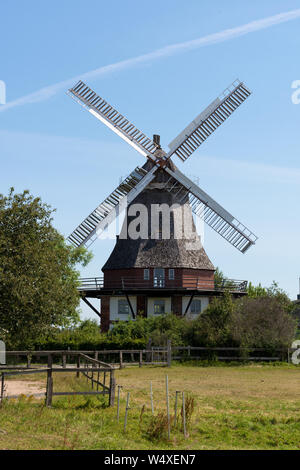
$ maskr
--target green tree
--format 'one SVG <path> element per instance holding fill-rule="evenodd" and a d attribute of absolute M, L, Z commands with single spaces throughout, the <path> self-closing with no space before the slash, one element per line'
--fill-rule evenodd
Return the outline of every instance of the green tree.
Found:
<path fill-rule="evenodd" d="M 190 345 L 197 346 L 208 346 L 212 347 L 221 346 L 232 346 L 231 321 L 235 306 L 234 300 L 229 292 L 225 290 L 224 294 L 219 297 L 215 297 L 208 306 L 205 311 L 189 324 L 187 335 L 187 341 Z"/>
<path fill-rule="evenodd" d="M 29 346 L 36 338 L 46 334 L 55 326 L 66 327 L 79 320 L 77 309 L 79 298 L 77 290 L 79 273 L 76 269 L 76 264 L 86 265 L 90 259 L 90 255 L 84 248 L 75 248 L 66 245 L 64 239 L 52 225 L 52 209 L 38 198 L 34 197 L 27 191 L 17 195 L 12 187 L 8 196 L 0 195 L 0 327 L 15 346 Z"/>

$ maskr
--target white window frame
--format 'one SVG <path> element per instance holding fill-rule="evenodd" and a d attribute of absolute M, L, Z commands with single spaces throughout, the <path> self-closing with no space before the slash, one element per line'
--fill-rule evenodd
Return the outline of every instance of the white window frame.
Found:
<path fill-rule="evenodd" d="M 153 305 L 153 314 L 156 315 L 160 315 L 165 314 L 165 300 L 163 299 L 155 299 Z M 155 311 L 155 306 L 158 305 L 156 304 L 164 306 L 163 307 L 163 312 L 160 311 L 158 312 Z"/>
<path fill-rule="evenodd" d="M 175 278 L 175 272 L 174 268 L 170 268 L 168 271 L 168 276 L 169 280 L 174 280 Z"/>
<path fill-rule="evenodd" d="M 126 299 L 118 299 L 118 315 L 128 315 L 130 312 L 130 310 L 128 302 Z M 120 303 L 122 303 L 125 307 L 126 305 L 127 311 L 125 312 L 120 311 Z"/>
<path fill-rule="evenodd" d="M 144 280 L 150 280 L 150 270 L 149 268 L 145 268 L 144 271 Z"/>
<path fill-rule="evenodd" d="M 190 313 L 194 315 L 199 314 L 201 313 L 202 309 L 202 304 L 201 299 L 193 299 L 190 306 Z M 198 302 L 200 303 L 200 310 L 194 311 L 192 311 L 192 307 L 193 303 L 195 303 Z"/>

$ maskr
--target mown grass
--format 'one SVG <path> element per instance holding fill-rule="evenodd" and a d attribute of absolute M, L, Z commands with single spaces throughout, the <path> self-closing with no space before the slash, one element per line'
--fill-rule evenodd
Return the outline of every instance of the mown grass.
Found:
<path fill-rule="evenodd" d="M 157 367 L 127 368 L 116 371 L 117 384 L 122 385 L 120 423 L 116 418 L 116 406 L 110 409 L 106 406 L 107 398 L 99 397 L 74 397 L 54 398 L 52 409 L 45 408 L 43 401 L 24 397 L 18 400 L 4 402 L 0 410 L 0 449 L 103 449 L 107 450 L 130 449 L 300 449 L 300 370 L 294 365 L 249 365 L 213 366 L 206 364 L 201 366 L 195 364 L 173 365 L 170 369 Z M 188 437 L 184 438 L 180 418 L 176 426 L 172 425 L 170 441 L 164 428 L 159 439 L 154 439 L 149 432 L 149 426 L 153 426 L 150 401 L 150 381 L 152 382 L 155 416 L 166 410 L 165 395 L 165 377 L 168 373 L 169 382 L 170 404 L 174 415 L 175 390 L 182 391 L 195 400 L 195 409 L 188 427 Z M 86 390 L 88 386 L 84 378 L 77 379 L 74 374 L 54 373 L 54 391 Z M 123 430 L 126 395 L 130 391 L 130 405 L 126 434 Z M 40 374 L 30 376 L 30 380 L 37 380 L 42 384 L 46 377 Z"/>

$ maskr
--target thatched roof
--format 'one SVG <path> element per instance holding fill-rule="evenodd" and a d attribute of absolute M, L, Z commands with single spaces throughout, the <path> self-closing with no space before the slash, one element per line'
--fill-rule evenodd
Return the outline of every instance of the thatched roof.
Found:
<path fill-rule="evenodd" d="M 130 229 L 130 223 L 137 217 L 127 215 L 122 228 L 120 235 L 117 239 L 116 244 L 110 256 L 102 269 L 103 271 L 111 269 L 146 268 L 152 267 L 175 268 L 190 268 L 197 269 L 214 270 L 214 266 L 209 259 L 202 245 L 194 224 L 192 213 L 187 197 L 181 200 L 179 196 L 169 192 L 165 187 L 165 183 L 170 176 L 163 170 L 158 170 L 155 178 L 133 202 L 128 208 L 127 212 L 133 204 L 143 204 L 148 210 L 147 215 L 140 215 L 141 225 L 144 230 L 148 225 L 148 239 L 145 237 L 134 240 L 128 236 L 128 226 Z M 153 239 L 153 233 L 151 239 L 151 230 L 154 230 L 154 224 L 151 218 L 151 204 L 164 204 L 175 205 L 170 223 L 170 227 L 171 237 L 168 239 Z M 177 239 L 176 234 L 179 227 L 183 228 L 183 219 L 184 221 L 184 228 L 190 227 L 190 230 L 186 230 L 184 237 Z M 148 170 L 152 162 L 148 162 L 144 165 Z M 172 161 L 169 166 L 173 165 Z"/>

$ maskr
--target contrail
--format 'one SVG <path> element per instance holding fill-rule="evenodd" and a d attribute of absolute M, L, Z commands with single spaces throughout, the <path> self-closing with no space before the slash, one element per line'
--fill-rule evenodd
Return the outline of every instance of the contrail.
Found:
<path fill-rule="evenodd" d="M 8 103 L 4 105 L 0 106 L 0 112 L 19 106 L 31 103 L 34 103 L 46 100 L 55 95 L 62 90 L 68 88 L 80 79 L 83 80 L 95 79 L 116 71 L 127 69 L 136 65 L 154 61 L 163 58 L 213 44 L 222 42 L 245 35 L 249 33 L 265 29 L 275 25 L 289 21 L 300 17 L 300 8 L 258 20 L 253 21 L 238 27 L 233 28 L 192 40 L 163 47 L 152 52 L 104 66 L 49 86 L 43 88 L 33 93 L 24 96 Z"/>

